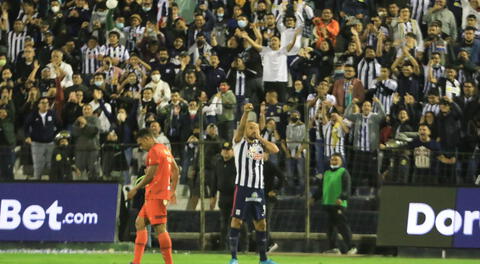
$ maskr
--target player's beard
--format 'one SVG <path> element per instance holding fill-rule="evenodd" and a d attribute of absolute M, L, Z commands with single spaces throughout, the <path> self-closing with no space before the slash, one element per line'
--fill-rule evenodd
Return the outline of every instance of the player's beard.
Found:
<path fill-rule="evenodd" d="M 254 134 L 252 135 L 248 135 L 247 138 L 248 140 L 252 141 L 256 139 L 256 138 Z"/>

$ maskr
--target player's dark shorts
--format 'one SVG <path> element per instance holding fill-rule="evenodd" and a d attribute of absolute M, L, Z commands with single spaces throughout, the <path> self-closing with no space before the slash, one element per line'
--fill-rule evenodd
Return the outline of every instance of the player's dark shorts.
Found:
<path fill-rule="evenodd" d="M 266 211 L 264 190 L 246 187 L 238 186 L 238 184 L 235 188 L 234 199 L 231 215 L 233 217 L 245 220 L 249 219 L 253 217 L 254 220 L 260 220 L 265 218 L 265 211 Z"/>

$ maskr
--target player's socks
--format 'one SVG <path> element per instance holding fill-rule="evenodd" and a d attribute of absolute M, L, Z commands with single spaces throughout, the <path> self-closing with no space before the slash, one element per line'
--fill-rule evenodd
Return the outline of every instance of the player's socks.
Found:
<path fill-rule="evenodd" d="M 235 228 L 231 228 L 230 230 L 229 239 L 230 248 L 232 259 L 237 259 L 238 243 L 239 239 L 240 229 Z"/>
<path fill-rule="evenodd" d="M 162 255 L 165 262 L 165 264 L 173 264 L 172 253 L 172 244 L 171 239 L 168 232 L 164 232 L 159 234 L 158 238 Z"/>
<path fill-rule="evenodd" d="M 142 257 L 144 253 L 145 246 L 147 242 L 148 238 L 148 232 L 145 228 L 144 230 L 141 230 L 137 231 L 136 235 L 134 251 L 134 258 L 133 263 L 136 264 L 140 264 L 141 262 Z"/>
<path fill-rule="evenodd" d="M 264 231 L 256 231 L 257 244 L 258 250 L 260 257 L 260 261 L 265 261 L 267 260 L 266 251 L 267 247 L 267 243 L 266 232 Z"/>

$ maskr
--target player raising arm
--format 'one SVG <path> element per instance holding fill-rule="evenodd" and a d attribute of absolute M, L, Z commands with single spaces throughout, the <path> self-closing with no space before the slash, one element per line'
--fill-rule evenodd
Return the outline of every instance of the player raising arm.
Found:
<path fill-rule="evenodd" d="M 238 264 L 237 255 L 240 228 L 244 221 L 253 218 L 253 222 L 256 231 L 258 252 L 260 256 L 260 264 L 275 264 L 275 262 L 267 258 L 266 251 L 267 242 L 266 233 L 265 206 L 264 181 L 263 170 L 263 160 L 265 151 L 273 154 L 279 151 L 278 147 L 273 143 L 261 137 L 258 123 L 251 121 L 247 121 L 249 113 L 253 110 L 252 104 L 245 104 L 244 111 L 239 126 L 234 136 L 233 144 L 236 169 L 235 192 L 232 213 L 231 227 L 229 237 L 230 248 L 232 257 L 229 264 Z"/>

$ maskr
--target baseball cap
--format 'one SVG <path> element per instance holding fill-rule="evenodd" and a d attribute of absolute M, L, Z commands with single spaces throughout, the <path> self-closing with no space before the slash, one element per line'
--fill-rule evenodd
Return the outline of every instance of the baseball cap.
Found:
<path fill-rule="evenodd" d="M 232 143 L 227 141 L 228 142 L 224 142 L 222 146 L 222 151 L 223 149 L 226 150 L 231 150 L 232 148 Z"/>

